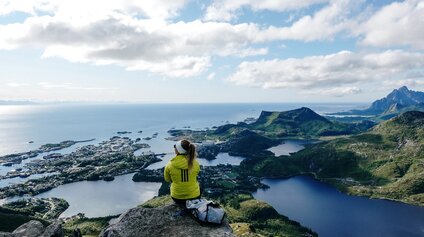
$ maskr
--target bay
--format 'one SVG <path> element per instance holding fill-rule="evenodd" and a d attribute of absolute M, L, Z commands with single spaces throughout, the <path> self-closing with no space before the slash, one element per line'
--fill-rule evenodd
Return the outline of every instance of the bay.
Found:
<path fill-rule="evenodd" d="M 161 183 L 147 182 L 133 182 L 132 179 L 133 174 L 126 174 L 128 175 L 117 176 L 113 181 L 107 182 L 102 180 L 96 181 L 84 181 L 62 185 L 49 191 L 34 196 L 38 198 L 56 197 L 65 199 L 70 205 L 68 209 L 63 214 L 62 212 L 61 217 L 68 217 L 80 213 L 84 213 L 86 217 L 99 217 L 119 214 L 128 209 L 135 207 L 156 196 L 157 196 Z"/>
<path fill-rule="evenodd" d="M 273 206 L 277 211 L 293 220 L 297 221 L 317 232 L 319 236 L 328 237 L 358 237 L 369 236 L 376 237 L 380 236 L 389 237 L 413 237 L 424 236 L 424 207 L 420 207 L 386 200 L 369 199 L 364 197 L 350 196 L 340 192 L 331 186 L 306 176 L 299 176 L 287 179 L 264 179 L 262 182 L 271 188 L 264 190 L 259 190 L 252 195 L 257 199 L 264 201 Z"/>

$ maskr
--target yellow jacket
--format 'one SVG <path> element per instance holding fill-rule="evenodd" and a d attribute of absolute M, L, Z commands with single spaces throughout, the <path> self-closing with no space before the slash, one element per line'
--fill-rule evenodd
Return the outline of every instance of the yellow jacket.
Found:
<path fill-rule="evenodd" d="M 169 161 L 165 168 L 164 174 L 164 178 L 166 182 L 171 182 L 171 196 L 177 199 L 191 199 L 200 196 L 200 189 L 199 184 L 197 180 L 197 176 L 200 171 L 200 166 L 196 158 L 193 162 L 193 165 L 191 169 L 188 169 L 188 161 L 185 155 L 177 155 Z"/>

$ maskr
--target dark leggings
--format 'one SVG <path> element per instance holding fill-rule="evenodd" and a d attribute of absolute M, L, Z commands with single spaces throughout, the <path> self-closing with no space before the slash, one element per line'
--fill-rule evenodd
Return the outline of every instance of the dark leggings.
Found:
<path fill-rule="evenodd" d="M 173 201 L 180 206 L 185 209 L 186 207 L 186 201 L 189 200 L 199 199 L 202 196 L 198 195 L 200 196 L 194 198 L 188 199 L 179 199 L 172 197 Z"/>

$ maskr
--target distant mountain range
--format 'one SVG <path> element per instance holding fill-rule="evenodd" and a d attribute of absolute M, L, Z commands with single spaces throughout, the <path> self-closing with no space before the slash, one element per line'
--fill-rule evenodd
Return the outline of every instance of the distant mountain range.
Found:
<path fill-rule="evenodd" d="M 362 110 L 352 110 L 345 112 L 340 112 L 331 114 L 334 115 L 373 115 L 380 118 L 385 120 L 394 117 L 399 114 L 404 112 L 409 111 L 417 110 L 424 111 L 424 92 L 410 90 L 405 86 L 394 90 L 384 98 L 374 101 L 369 108 Z"/>
<path fill-rule="evenodd" d="M 262 111 L 256 122 L 249 124 L 242 122 L 235 124 L 229 124 L 218 127 L 214 130 L 206 134 L 207 139 L 218 140 L 226 140 L 227 142 L 221 145 L 220 150 L 234 155 L 247 157 L 260 153 L 266 149 L 281 143 L 281 140 L 290 138 L 295 139 L 317 139 L 323 136 L 332 136 L 356 134 L 367 130 L 376 124 L 370 121 L 364 121 L 353 123 L 349 123 L 333 122 L 305 107 L 294 110 L 279 112 Z M 201 152 L 203 157 L 205 152 Z M 182 135 L 177 133 L 175 135 Z"/>
<path fill-rule="evenodd" d="M 314 138 L 322 136 L 344 135 L 358 133 L 366 130 L 376 124 L 369 121 L 364 121 L 357 123 L 343 123 L 331 121 L 308 108 L 303 107 L 298 109 L 288 111 L 278 112 L 262 111 L 257 121 L 251 124 L 241 123 L 224 125 L 217 128 L 214 132 L 214 134 L 222 137 L 234 137 L 246 130 L 262 135 L 269 138 L 286 138 L 290 137 L 299 138 Z"/>

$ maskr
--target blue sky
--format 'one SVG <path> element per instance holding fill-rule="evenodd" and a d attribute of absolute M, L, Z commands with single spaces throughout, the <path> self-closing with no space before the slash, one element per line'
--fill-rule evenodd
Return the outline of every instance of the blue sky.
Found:
<path fill-rule="evenodd" d="M 151 103 L 189 102 L 368 102 L 383 96 L 396 88 L 405 85 L 415 90 L 424 90 L 424 1 L 415 0 L 399 1 L 307 0 L 303 1 L 283 0 L 213 0 L 209 1 L 183 0 L 168 1 L 164 0 L 139 1 L 131 0 L 91 1 L 75 0 L 2 0 L 0 7 L 0 100 L 73 101 L 121 101 Z"/>

